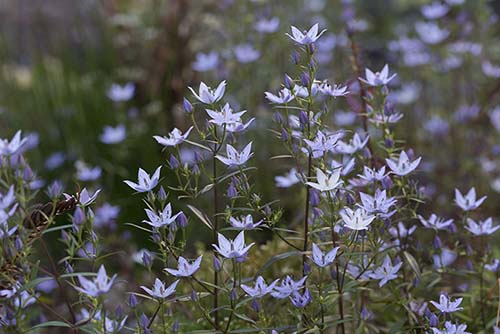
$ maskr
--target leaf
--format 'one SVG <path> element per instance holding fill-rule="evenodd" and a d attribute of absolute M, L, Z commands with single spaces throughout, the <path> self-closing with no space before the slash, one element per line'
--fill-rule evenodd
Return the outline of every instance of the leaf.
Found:
<path fill-rule="evenodd" d="M 57 226 L 50 228 L 47 229 L 42 232 L 42 234 L 46 234 L 52 232 L 65 229 L 67 228 L 71 228 L 74 226 L 71 224 L 67 224 L 65 225 Z"/>
<path fill-rule="evenodd" d="M 264 270 L 271 266 L 274 262 L 285 259 L 289 257 L 297 255 L 301 255 L 302 253 L 298 251 L 292 251 L 280 254 L 274 256 L 265 263 L 259 270 L 256 275 L 257 276 L 261 274 Z"/>
<path fill-rule="evenodd" d="M 184 141 L 190 144 L 201 148 L 210 152 L 212 152 L 212 150 L 208 147 L 203 145 L 196 142 L 188 141 L 190 140 L 186 140 Z"/>
<path fill-rule="evenodd" d="M 419 280 L 421 279 L 421 274 L 419 266 L 416 260 L 411 254 L 406 251 L 404 251 L 404 255 L 407 261 L 414 272 Z"/>
<path fill-rule="evenodd" d="M 293 158 L 293 156 L 291 155 L 276 155 L 278 156 L 274 156 L 270 158 L 270 160 L 281 159 Z"/>
<path fill-rule="evenodd" d="M 138 229 L 142 230 L 146 232 L 151 233 L 151 230 L 148 229 L 144 227 L 137 225 L 133 223 L 125 223 L 125 225 L 133 226 L 134 227 Z"/>
<path fill-rule="evenodd" d="M 60 327 L 71 328 L 71 325 L 68 324 L 60 321 L 47 321 L 49 322 L 42 323 L 34 326 L 27 331 L 30 332 L 37 329 L 49 327 Z"/>
<path fill-rule="evenodd" d="M 213 230 L 212 224 L 206 215 L 199 210 L 195 207 L 191 205 L 187 205 L 187 206 L 202 222 L 211 230 Z"/>

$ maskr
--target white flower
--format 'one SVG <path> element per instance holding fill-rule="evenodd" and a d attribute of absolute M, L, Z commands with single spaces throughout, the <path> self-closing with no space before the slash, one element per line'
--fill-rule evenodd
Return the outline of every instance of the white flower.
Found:
<path fill-rule="evenodd" d="M 397 161 L 390 159 L 386 159 L 387 164 L 394 174 L 400 176 L 404 176 L 410 173 L 416 169 L 420 163 L 422 157 L 420 157 L 413 161 L 410 161 L 406 152 L 402 151 Z"/>
<path fill-rule="evenodd" d="M 358 78 L 362 81 L 369 85 L 374 87 L 379 86 L 386 85 L 398 74 L 393 74 L 393 75 L 389 77 L 389 67 L 387 63 L 380 72 L 373 72 L 368 68 L 365 69 L 365 73 L 366 79 L 364 78 Z"/>
<path fill-rule="evenodd" d="M 322 192 L 334 190 L 343 184 L 343 180 L 340 180 L 341 172 L 341 168 L 335 169 L 329 177 L 322 171 L 318 168 L 316 168 L 317 176 L 317 183 L 313 182 L 306 182 L 306 184 Z"/>
<path fill-rule="evenodd" d="M 203 82 L 200 83 L 199 90 L 197 94 L 192 87 L 188 87 L 195 97 L 202 103 L 210 105 L 215 103 L 219 101 L 223 96 L 225 92 L 226 81 L 222 81 L 215 90 L 209 87 Z"/>
<path fill-rule="evenodd" d="M 475 210 L 476 209 L 486 200 L 487 196 L 484 196 L 479 199 L 476 200 L 477 196 L 476 197 L 476 192 L 474 187 L 473 186 L 465 196 L 457 189 L 455 189 L 455 201 L 457 205 L 465 211 Z"/>
<path fill-rule="evenodd" d="M 354 211 L 346 206 L 343 211 L 340 212 L 340 215 L 344 223 L 344 226 L 352 230 L 367 230 L 369 226 L 376 217 L 367 213 L 363 208 L 358 208 Z"/>
<path fill-rule="evenodd" d="M 292 35 L 288 34 L 285 34 L 297 43 L 303 45 L 311 44 L 315 42 L 326 30 L 327 29 L 325 29 L 320 32 L 319 31 L 319 25 L 320 24 L 316 23 L 307 31 L 301 32 L 300 30 L 293 26 L 291 26 L 291 29 Z"/>

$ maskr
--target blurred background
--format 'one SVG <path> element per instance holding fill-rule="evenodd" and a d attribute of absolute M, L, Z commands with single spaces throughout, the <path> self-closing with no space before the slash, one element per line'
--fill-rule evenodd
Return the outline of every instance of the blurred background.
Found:
<path fill-rule="evenodd" d="M 139 166 L 149 171 L 168 159 L 151 137 L 156 134 L 165 135 L 175 127 L 184 130 L 190 125 L 180 106 L 184 97 L 193 100 L 186 87 L 198 87 L 200 80 L 214 87 L 222 80 L 228 80 L 228 99 L 235 109 L 241 108 L 257 119 L 249 136 L 254 140 L 257 190 L 268 200 L 280 197 L 291 218 L 298 199 L 274 186 L 274 176 L 284 174 L 290 167 L 279 160 L 269 164 L 269 156 L 281 153 L 280 143 L 266 129 L 272 128 L 273 110 L 264 98 L 264 91 L 276 91 L 280 86 L 285 72 L 297 77 L 298 73 L 292 61 L 293 44 L 285 35 L 293 24 L 303 30 L 316 22 L 329 31 L 316 43 L 321 79 L 352 85 L 359 74 L 353 66 L 355 52 L 361 68 L 381 69 L 386 62 L 398 75 L 390 89 L 393 107 L 404 116 L 397 128 L 398 133 L 425 163 L 419 181 L 429 199 L 425 207 L 429 212 L 452 200 L 455 187 L 465 191 L 475 185 L 479 194 L 488 194 L 484 216 L 499 216 L 500 186 L 500 30 L 499 20 L 500 1 L 472 0 L 427 1 L 409 0 L 348 1 L 319 0 L 255 1 L 217 0 L 140 0 L 128 1 L 2 0 L 0 6 L 0 137 L 11 137 L 18 128 L 30 134 L 31 143 L 38 148 L 30 152 L 30 160 L 40 179 L 40 187 L 60 179 L 71 192 L 77 185 L 105 189 L 98 208 L 105 228 L 126 230 L 122 222 L 137 222 L 143 219 L 143 205 L 123 183 L 123 179 L 134 179 Z M 353 85 L 351 95 L 331 114 L 337 127 L 361 127 L 355 113 L 361 102 Z M 452 216 L 456 208 L 448 205 L 440 211 Z M 164 172 L 168 184 L 176 183 L 171 174 Z M 189 161 L 193 153 L 186 149 L 183 155 Z"/>

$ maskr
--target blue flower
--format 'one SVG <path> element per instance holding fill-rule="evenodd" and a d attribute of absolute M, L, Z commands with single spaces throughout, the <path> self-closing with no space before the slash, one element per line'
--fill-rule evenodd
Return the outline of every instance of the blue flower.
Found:
<path fill-rule="evenodd" d="M 107 92 L 107 96 L 112 100 L 115 102 L 122 102 L 130 100 L 133 96 L 135 91 L 135 87 L 134 83 L 130 82 L 122 86 L 118 84 L 113 83 L 110 87 Z"/>
<path fill-rule="evenodd" d="M 240 154 L 234 147 L 228 144 L 226 146 L 226 150 L 227 156 L 225 157 L 218 155 L 217 154 L 216 158 L 229 167 L 236 166 L 244 165 L 250 158 L 253 154 L 251 151 L 252 142 L 250 142 L 243 150 Z"/>
<path fill-rule="evenodd" d="M 219 63 L 219 56 L 217 52 L 216 51 L 212 51 L 206 54 L 201 52 L 196 53 L 196 61 L 192 64 L 192 68 L 196 71 L 200 72 L 204 72 L 216 69 Z"/>
<path fill-rule="evenodd" d="M 397 161 L 390 159 L 386 159 L 387 164 L 394 174 L 400 176 L 404 176 L 410 173 L 416 169 L 420 163 L 421 157 L 418 158 L 413 161 L 410 161 L 406 152 L 402 151 Z"/>
<path fill-rule="evenodd" d="M 242 283 L 240 287 L 250 296 L 254 298 L 261 298 L 268 294 L 272 292 L 274 288 L 278 281 L 278 280 L 273 281 L 273 282 L 268 285 L 266 283 L 263 277 L 262 276 L 258 276 L 256 280 L 255 286 L 253 288 L 247 285 L 243 284 Z"/>
<path fill-rule="evenodd" d="M 203 82 L 200 83 L 199 90 L 197 94 L 192 87 L 188 87 L 195 97 L 201 102 L 205 104 L 211 105 L 219 101 L 223 96 L 225 92 L 226 81 L 222 81 L 214 91 Z"/>
<path fill-rule="evenodd" d="M 495 272 L 500 272 L 500 260 L 498 259 L 494 259 L 492 264 L 485 264 L 485 269 L 492 272 L 497 273 Z"/>
<path fill-rule="evenodd" d="M 126 321 L 128 318 L 126 315 L 123 319 L 119 320 L 113 320 L 107 317 L 105 317 L 105 334 L 110 334 L 119 333 L 124 326 Z"/>
<path fill-rule="evenodd" d="M 429 302 L 436 307 L 441 313 L 453 313 L 463 309 L 463 307 L 459 307 L 463 299 L 464 298 L 457 298 L 456 300 L 452 301 L 449 297 L 444 294 L 440 295 L 439 303 L 434 301 Z"/>
<path fill-rule="evenodd" d="M 465 211 L 475 210 L 476 209 L 486 200 L 487 196 L 484 196 L 479 199 L 477 199 L 476 192 L 474 187 L 473 186 L 465 196 L 457 189 L 455 189 L 455 201 L 457 205 Z"/>
<path fill-rule="evenodd" d="M 164 282 L 163 282 L 157 278 L 156 277 L 154 285 L 152 290 L 144 286 L 140 287 L 145 291 L 151 296 L 155 298 L 162 299 L 164 299 L 171 295 L 175 292 L 176 287 L 179 282 L 179 279 L 174 282 L 168 287 L 166 287 Z"/>
<path fill-rule="evenodd" d="M 402 266 L 402 262 L 400 262 L 395 265 L 393 265 L 390 258 L 387 254 L 382 265 L 374 270 L 370 277 L 374 279 L 380 280 L 379 285 L 381 287 L 387 283 L 388 281 L 396 279 L 398 277 L 397 273 Z"/>
<path fill-rule="evenodd" d="M 363 140 L 361 140 L 361 138 L 356 132 L 353 137 L 348 144 L 342 141 L 339 141 L 337 146 L 336 151 L 341 153 L 344 154 L 353 154 L 358 151 L 364 148 L 369 140 L 369 136 L 368 136 Z"/>
<path fill-rule="evenodd" d="M 244 235 L 244 231 L 241 231 L 234 240 L 229 240 L 222 235 L 223 234 L 218 233 L 218 245 L 214 244 L 212 245 L 217 251 L 220 254 L 224 257 L 230 259 L 234 258 L 238 261 L 241 262 L 245 260 L 247 255 L 248 250 L 254 245 L 254 243 L 248 244 L 250 245 L 245 245 Z"/>
<path fill-rule="evenodd" d="M 103 132 L 100 136 L 100 141 L 105 144 L 116 144 L 122 142 L 126 137 L 126 129 L 124 125 L 120 124 L 115 127 L 109 126 L 105 126 L 103 130 Z"/>
<path fill-rule="evenodd" d="M 454 324 L 450 321 L 446 321 L 445 324 L 445 328 L 441 330 L 440 330 L 436 328 L 431 328 L 433 332 L 432 334 L 471 334 L 470 332 L 466 332 L 467 326 L 466 324 Z M 495 329 L 495 333 L 497 333 L 496 331 Z"/>
<path fill-rule="evenodd" d="M 391 76 L 389 76 L 389 68 L 387 64 L 386 64 L 381 71 L 382 72 L 373 72 L 368 68 L 365 69 L 365 74 L 366 78 L 358 78 L 362 81 L 369 85 L 374 87 L 379 86 L 386 85 L 398 74 L 394 74 Z"/>
<path fill-rule="evenodd" d="M 173 269 L 165 268 L 164 270 L 171 274 L 172 275 L 178 277 L 188 277 L 193 275 L 200 267 L 201 262 L 203 256 L 199 256 L 196 260 L 191 263 L 187 260 L 181 256 L 180 256 L 178 260 L 178 269 Z"/>
<path fill-rule="evenodd" d="M 467 219 L 467 226 L 465 228 L 471 232 L 473 234 L 477 236 L 484 235 L 490 235 L 497 231 L 499 228 L 500 230 L 500 225 L 498 226 L 491 226 L 493 225 L 493 221 L 491 217 L 487 219 L 486 220 L 477 222 L 470 218 Z"/>
<path fill-rule="evenodd" d="M 439 217 L 435 214 L 431 214 L 431 216 L 427 219 L 420 215 L 418 215 L 418 217 L 423 226 L 430 229 L 441 230 L 445 230 L 453 223 L 453 219 L 445 220 Z"/>
<path fill-rule="evenodd" d="M 116 274 L 110 279 L 107 275 L 104 265 L 101 265 L 99 269 L 96 277 L 92 280 L 90 280 L 81 275 L 77 276 L 80 283 L 81 287 L 74 287 L 79 291 L 88 296 L 93 297 L 98 297 L 99 295 L 107 293 L 111 288 L 117 276 Z"/>
<path fill-rule="evenodd" d="M 237 113 L 233 113 L 233 110 L 227 102 L 220 111 L 213 111 L 215 110 L 206 109 L 207 114 L 212 118 L 209 122 L 215 124 L 219 126 L 241 123 L 241 116 L 246 113 L 246 110 Z"/>
<path fill-rule="evenodd" d="M 239 219 L 232 217 L 229 218 L 229 222 L 233 228 L 239 229 L 242 230 L 252 230 L 256 228 L 260 225 L 261 225 L 263 221 L 261 220 L 255 223 L 253 222 L 253 218 L 249 213 L 248 215 L 240 217 Z"/>
<path fill-rule="evenodd" d="M 372 183 L 375 181 L 382 181 L 388 174 L 385 173 L 386 168 L 385 167 L 387 166 L 382 166 L 379 170 L 368 168 L 370 167 L 364 166 L 363 169 L 363 174 L 358 174 L 359 177 L 364 180 L 370 183 Z"/>
<path fill-rule="evenodd" d="M 274 291 L 271 293 L 273 297 L 280 299 L 283 299 L 288 297 L 294 293 L 299 291 L 304 288 L 304 284 L 307 278 L 307 276 L 302 277 L 299 281 L 294 281 L 291 277 L 287 275 L 283 281 L 282 281 L 280 286 L 275 286 Z"/>
<path fill-rule="evenodd" d="M 316 23 L 307 31 L 302 32 L 294 26 L 291 26 L 291 29 L 292 35 L 288 34 L 285 34 L 298 44 L 302 45 L 306 45 L 314 43 L 326 30 L 327 29 L 325 29 L 320 32 L 319 31 L 319 25 L 320 24 Z"/>
<path fill-rule="evenodd" d="M 336 169 L 328 176 L 322 171 L 318 168 L 316 168 L 317 178 L 317 183 L 313 182 L 306 182 L 307 185 L 322 192 L 334 190 L 338 188 L 344 183 L 340 180 L 341 170 L 340 168 Z"/>
<path fill-rule="evenodd" d="M 21 130 L 18 130 L 10 141 L 6 139 L 0 139 L 0 156 L 3 155 L 9 156 L 14 155 L 18 153 L 23 149 L 25 144 L 27 144 L 28 140 L 27 138 L 22 138 L 21 135 Z"/>
<path fill-rule="evenodd" d="M 82 189 L 79 196 L 80 202 L 80 204 L 83 206 L 87 206 L 94 202 L 101 191 L 101 189 L 97 189 L 94 194 L 90 195 L 87 189 L 85 188 Z M 63 195 L 66 197 L 67 200 L 73 196 L 66 194 Z"/>
<path fill-rule="evenodd" d="M 261 19 L 256 22 L 255 21 L 254 28 L 255 30 L 261 33 L 273 33 L 277 31 L 279 27 L 280 22 L 279 18 L 275 17 L 274 17 L 270 19 Z"/>
<path fill-rule="evenodd" d="M 94 168 L 88 166 L 85 162 L 81 161 L 76 161 L 75 166 L 77 170 L 76 177 L 76 178 L 81 181 L 94 181 L 98 179 L 101 175 L 102 174 L 102 170 L 99 166 L 93 167 Z"/>
<path fill-rule="evenodd" d="M 307 290 L 307 287 L 302 295 L 299 293 L 301 292 L 295 291 L 291 294 L 290 299 L 293 305 L 298 308 L 304 308 L 312 299 L 308 288 Z"/>
<path fill-rule="evenodd" d="M 276 186 L 280 188 L 286 188 L 290 187 L 299 182 L 300 182 L 300 180 L 297 176 L 297 169 L 293 168 L 284 176 L 276 176 L 275 178 Z"/>
<path fill-rule="evenodd" d="M 334 98 L 348 95 L 349 94 L 348 87 L 334 84 L 331 84 L 327 82 L 323 82 L 319 87 L 319 91 L 324 95 L 326 95 L 334 97 Z"/>
<path fill-rule="evenodd" d="M 317 245 L 318 244 L 313 243 L 312 246 L 312 261 L 318 266 L 323 268 L 328 266 L 333 263 L 336 257 L 338 251 L 340 247 L 336 247 L 331 250 L 325 254 L 321 250 Z"/>
<path fill-rule="evenodd" d="M 136 191 L 140 193 L 142 192 L 146 192 L 150 191 L 156 187 L 159 181 L 160 175 L 161 166 L 154 171 L 154 173 L 152 177 L 145 171 L 141 168 L 139 168 L 138 173 L 138 184 L 131 181 L 125 180 L 124 182 L 129 186 Z"/>
<path fill-rule="evenodd" d="M 256 61 L 261 55 L 262 54 L 251 45 L 249 44 L 240 44 L 242 45 L 237 45 L 234 49 L 234 53 L 237 60 L 239 62 L 244 64 Z"/>
<path fill-rule="evenodd" d="M 347 207 L 346 207 L 339 213 L 344 223 L 344 226 L 352 230 L 367 230 L 369 226 L 376 217 L 367 213 L 365 209 L 361 208 L 356 208 L 358 209 L 353 210 Z"/>
<path fill-rule="evenodd" d="M 295 97 L 289 89 L 285 88 L 284 88 L 279 91 L 278 95 L 275 95 L 269 92 L 265 92 L 265 96 L 271 103 L 280 104 L 286 104 L 292 101 Z"/>
<path fill-rule="evenodd" d="M 193 128 L 193 126 L 191 126 L 183 135 L 182 133 L 179 129 L 175 128 L 168 134 L 168 138 L 167 136 L 153 136 L 153 137 L 159 144 L 164 146 L 167 147 L 172 146 L 176 146 L 180 144 L 186 140 Z"/>
<path fill-rule="evenodd" d="M 343 134 L 341 133 L 330 134 L 326 135 L 320 130 L 317 133 L 314 141 L 309 140 L 304 138 L 304 142 L 308 145 L 311 152 L 313 158 L 318 158 L 324 156 L 325 153 L 332 151 L 337 147 L 339 140 Z"/>
<path fill-rule="evenodd" d="M 395 214 L 397 210 L 389 211 L 389 209 L 398 201 L 393 197 L 387 197 L 386 190 L 380 191 L 380 189 L 377 189 L 374 196 L 371 196 L 362 192 L 360 193 L 360 197 L 363 204 L 359 206 L 365 209 L 368 213 L 373 214 L 377 214 L 383 218 L 388 218 Z"/>
<path fill-rule="evenodd" d="M 147 215 L 149 220 L 143 220 L 143 222 L 148 224 L 156 228 L 160 228 L 172 224 L 181 213 L 180 212 L 172 216 L 172 210 L 171 205 L 169 202 L 162 211 L 155 212 L 155 211 L 148 209 L 144 209 Z"/>

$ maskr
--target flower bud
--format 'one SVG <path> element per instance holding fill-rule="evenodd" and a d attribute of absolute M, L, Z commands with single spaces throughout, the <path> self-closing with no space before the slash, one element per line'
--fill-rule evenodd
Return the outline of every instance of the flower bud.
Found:
<path fill-rule="evenodd" d="M 65 267 L 66 273 L 73 273 L 74 271 L 70 263 L 66 261 L 65 263 Z"/>
<path fill-rule="evenodd" d="M 198 165 L 196 163 L 192 168 L 192 170 L 193 174 L 198 175 L 200 174 L 200 170 Z"/>
<path fill-rule="evenodd" d="M 63 186 L 61 182 L 57 180 L 50 184 L 47 190 L 47 192 L 48 196 L 52 199 L 55 199 L 59 198 L 63 191 Z"/>
<path fill-rule="evenodd" d="M 178 333 L 179 329 L 179 321 L 177 320 L 175 320 L 172 326 L 172 332 L 174 333 Z"/>
<path fill-rule="evenodd" d="M 308 73 L 304 72 L 301 75 L 301 82 L 302 86 L 307 87 L 311 84 L 311 79 Z"/>
<path fill-rule="evenodd" d="M 467 270 L 472 271 L 473 271 L 474 267 L 473 269 L 473 264 L 471 260 L 469 258 L 466 262 L 466 266 Z"/>
<path fill-rule="evenodd" d="M 72 219 L 74 225 L 81 225 L 85 220 L 85 214 L 82 208 L 81 207 L 77 207 L 74 212 Z"/>
<path fill-rule="evenodd" d="M 305 275 L 306 275 L 310 274 L 311 270 L 311 269 L 310 265 L 306 262 L 304 262 L 303 267 L 303 271 Z"/>
<path fill-rule="evenodd" d="M 147 327 L 149 324 L 149 320 L 147 316 L 143 313 L 140 317 L 140 324 L 143 329 L 147 328 Z"/>
<path fill-rule="evenodd" d="M 280 112 L 276 111 L 274 115 L 275 122 L 276 122 L 280 124 L 284 121 L 283 120 L 282 116 Z"/>
<path fill-rule="evenodd" d="M 129 297 L 129 305 L 131 308 L 135 308 L 138 304 L 138 302 L 137 297 L 133 294 L 132 293 Z"/>
<path fill-rule="evenodd" d="M 299 113 L 299 120 L 301 125 L 306 125 L 308 122 L 308 116 L 306 112 L 302 110 Z"/>
<path fill-rule="evenodd" d="M 191 300 L 194 302 L 198 300 L 198 296 L 195 290 L 193 289 L 191 292 Z"/>
<path fill-rule="evenodd" d="M 227 190 L 227 197 L 229 198 L 233 198 L 237 196 L 238 194 L 237 189 L 235 187 L 232 182 L 231 182 Z"/>
<path fill-rule="evenodd" d="M 144 251 L 142 255 L 142 261 L 144 266 L 149 267 L 152 265 L 152 259 L 150 253 L 146 251 Z"/>
<path fill-rule="evenodd" d="M 25 181 L 29 181 L 33 179 L 34 175 L 32 170 L 29 165 L 26 165 L 24 169 L 23 178 Z"/>
<path fill-rule="evenodd" d="M 389 138 L 386 138 L 385 141 L 385 147 L 388 148 L 392 148 L 394 144 L 393 140 Z"/>
<path fill-rule="evenodd" d="M 181 211 L 176 220 L 177 223 L 180 228 L 186 228 L 188 224 L 188 220 L 185 214 Z"/>
<path fill-rule="evenodd" d="M 286 88 L 291 90 L 293 88 L 294 84 L 292 78 L 287 74 L 285 74 L 284 79 L 284 85 Z"/>
<path fill-rule="evenodd" d="M 161 236 L 157 230 L 153 230 L 152 234 L 152 238 L 155 243 L 160 243 L 161 241 Z"/>
<path fill-rule="evenodd" d="M 292 60 L 295 65 L 298 65 L 300 62 L 300 56 L 299 54 L 295 49 L 292 53 Z"/>
<path fill-rule="evenodd" d="M 288 141 L 289 138 L 287 130 L 283 128 L 281 132 L 281 139 L 284 141 Z"/>
<path fill-rule="evenodd" d="M 315 189 L 310 189 L 310 202 L 313 207 L 315 207 L 319 205 L 320 203 L 320 199 L 319 192 Z"/>
<path fill-rule="evenodd" d="M 260 309 L 260 306 L 257 300 L 257 299 L 254 298 L 252 301 L 252 306 L 253 310 L 257 313 L 259 313 Z"/>
<path fill-rule="evenodd" d="M 118 318 L 122 318 L 124 313 L 124 312 L 123 308 L 121 304 L 119 304 L 116 309 L 115 312 L 116 317 Z"/>
<path fill-rule="evenodd" d="M 180 167 L 180 164 L 178 160 L 174 155 L 170 155 L 169 160 L 169 162 L 171 169 L 176 169 Z"/>
<path fill-rule="evenodd" d="M 436 235 L 433 240 L 433 247 L 436 249 L 441 249 L 442 247 L 442 242 L 438 235 Z"/>
<path fill-rule="evenodd" d="M 23 243 L 21 239 L 18 237 L 17 237 L 14 242 L 14 247 L 15 245 L 16 250 L 20 251 L 23 247 Z"/>
<path fill-rule="evenodd" d="M 389 176 L 385 176 L 381 181 L 382 187 L 387 190 L 392 188 L 393 184 L 393 183 L 390 177 Z"/>
<path fill-rule="evenodd" d="M 433 313 L 432 313 L 429 319 L 429 324 L 431 327 L 435 327 L 438 326 L 439 322 L 438 317 Z"/>
<path fill-rule="evenodd" d="M 231 301 L 235 301 L 236 300 L 238 296 L 237 295 L 236 289 L 231 289 L 230 294 L 230 299 Z"/>
<path fill-rule="evenodd" d="M 191 103 L 185 98 L 183 100 L 183 108 L 186 113 L 191 113 L 193 111 L 193 107 Z"/>
<path fill-rule="evenodd" d="M 163 186 L 160 186 L 160 188 L 157 195 L 159 200 L 161 201 L 165 201 L 167 198 L 167 194 Z"/>
<path fill-rule="evenodd" d="M 221 263 L 220 259 L 216 256 L 214 256 L 213 259 L 213 267 L 215 271 L 220 271 L 221 269 L 222 264 Z"/>

